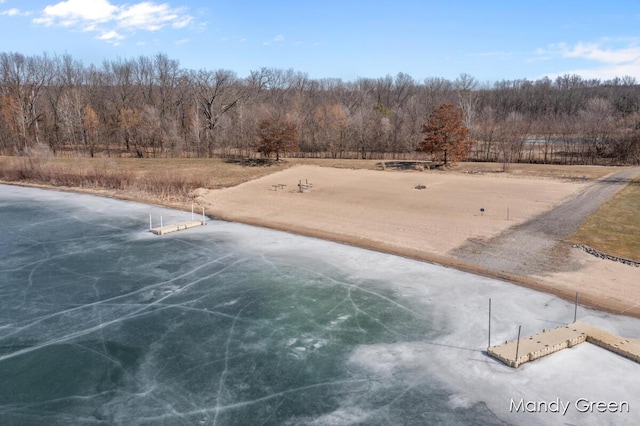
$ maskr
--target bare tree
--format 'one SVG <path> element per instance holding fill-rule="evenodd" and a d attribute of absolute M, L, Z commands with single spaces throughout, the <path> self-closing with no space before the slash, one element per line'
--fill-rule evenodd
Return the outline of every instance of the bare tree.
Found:
<path fill-rule="evenodd" d="M 231 71 L 225 70 L 209 71 L 202 70 L 192 75 L 192 79 L 196 86 L 196 101 L 199 113 L 204 117 L 203 129 L 207 152 L 208 157 L 213 157 L 215 146 L 215 130 L 221 117 L 236 106 L 246 93 L 244 88 L 240 85 L 235 74 Z"/>
<path fill-rule="evenodd" d="M 21 140 L 21 146 L 15 146 L 19 150 L 27 152 L 31 143 L 40 144 L 39 122 L 42 118 L 38 103 L 44 87 L 49 85 L 53 77 L 53 69 L 52 62 L 47 55 L 28 57 L 18 53 L 0 53 L 0 66 L 3 80 L 2 91 L 9 108 L 14 115 L 13 120 Z"/>

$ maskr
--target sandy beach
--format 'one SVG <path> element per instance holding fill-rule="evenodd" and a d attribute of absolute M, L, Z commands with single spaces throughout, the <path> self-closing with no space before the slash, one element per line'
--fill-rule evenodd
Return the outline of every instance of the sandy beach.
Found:
<path fill-rule="evenodd" d="M 575 197 L 591 184 L 586 182 L 489 174 L 467 174 L 438 172 L 353 170 L 302 165 L 293 167 L 234 187 L 218 190 L 199 190 L 196 199 L 218 218 L 312 236 L 441 264 L 505 280 L 572 299 L 579 290 L 582 304 L 618 313 L 640 316 L 640 268 L 599 259 L 564 244 L 559 252 L 563 259 L 554 254 L 555 261 L 532 270 L 527 267 L 504 270 L 479 256 L 473 262 L 457 254 L 458 249 L 471 241 L 478 247 Z M 540 250 L 557 250 L 561 243 L 550 238 Z M 312 184 L 309 192 L 299 192 L 299 182 Z M 516 250 L 513 254 L 515 261 L 519 255 Z"/>

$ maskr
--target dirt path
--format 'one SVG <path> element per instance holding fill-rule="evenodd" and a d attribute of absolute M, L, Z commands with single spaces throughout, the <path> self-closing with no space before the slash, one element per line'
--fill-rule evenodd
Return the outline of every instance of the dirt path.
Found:
<path fill-rule="evenodd" d="M 546 275 L 551 273 L 578 270 L 581 266 L 569 260 L 568 252 L 570 245 L 564 241 L 566 237 L 576 231 L 588 216 L 597 210 L 600 205 L 608 200 L 620 190 L 632 179 L 640 173 L 640 166 L 615 173 L 594 183 L 574 197 L 551 210 L 520 225 L 512 228 L 489 240 L 472 239 L 462 246 L 449 252 L 448 254 L 466 263 L 479 266 L 493 271 L 524 276 L 529 275 Z"/>

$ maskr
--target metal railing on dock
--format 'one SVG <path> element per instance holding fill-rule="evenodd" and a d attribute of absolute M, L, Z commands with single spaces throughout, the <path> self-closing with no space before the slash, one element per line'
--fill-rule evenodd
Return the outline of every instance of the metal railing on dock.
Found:
<path fill-rule="evenodd" d="M 192 221 L 182 222 L 174 224 L 152 228 L 149 231 L 157 235 L 163 235 L 168 233 L 177 232 L 177 231 L 189 229 L 194 227 L 201 226 L 205 225 L 205 221 L 199 220 L 195 220 L 197 221 Z"/>
<path fill-rule="evenodd" d="M 183 230 L 189 229 L 194 227 L 206 225 L 206 221 L 205 210 L 203 206 L 202 213 L 202 220 L 195 220 L 194 215 L 194 207 L 192 204 L 191 220 L 174 224 L 167 225 L 163 225 L 163 219 L 160 215 L 160 227 L 153 227 L 152 215 L 149 216 L 149 231 L 157 235 L 162 235 Z"/>

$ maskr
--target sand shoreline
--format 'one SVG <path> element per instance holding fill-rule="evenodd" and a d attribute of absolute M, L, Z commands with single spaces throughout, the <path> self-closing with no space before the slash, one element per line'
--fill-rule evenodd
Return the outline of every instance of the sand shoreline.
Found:
<path fill-rule="evenodd" d="M 580 291 L 580 305 L 613 313 L 640 317 L 640 293 L 627 294 L 630 278 L 623 275 L 640 276 L 640 269 L 624 265 L 607 265 L 605 260 L 584 258 L 589 255 L 572 253 L 590 265 L 583 270 L 542 276 L 525 276 L 492 270 L 484 265 L 464 262 L 446 253 L 471 238 L 478 239 L 491 237 L 536 215 L 578 192 L 585 184 L 560 183 L 536 179 L 533 184 L 525 179 L 400 172 L 359 171 L 309 166 L 297 166 L 230 188 L 206 191 L 204 195 L 195 198 L 197 205 L 205 207 L 208 215 L 218 219 L 292 233 L 432 263 L 499 280 L 555 295 L 566 300 L 574 300 L 576 291 Z M 60 187 L 11 182 L 0 182 L 6 184 L 89 194 L 145 203 L 190 211 L 191 203 L 166 202 L 147 198 L 142 195 L 116 191 Z M 622 283 L 623 290 L 584 286 L 585 275 L 595 277 L 599 275 Z M 491 206 L 498 206 L 484 216 L 468 211 L 479 199 L 486 200 L 493 197 Z M 298 194 L 295 188 L 298 179 L 309 175 L 315 186 L 310 194 Z M 510 220 L 491 216 L 493 210 L 502 209 L 506 204 L 513 205 Z M 287 182 L 287 191 L 272 191 L 272 184 Z M 427 191 L 416 191 L 409 182 L 426 183 Z M 457 199 L 449 199 L 444 214 L 438 200 L 449 197 Z M 523 195 L 525 184 L 534 189 L 532 193 Z M 492 185 L 499 189 L 491 195 Z"/>
<path fill-rule="evenodd" d="M 330 231 L 323 231 L 315 229 L 306 229 L 293 226 L 286 227 L 274 225 L 268 221 L 262 221 L 257 219 L 235 218 L 228 214 L 213 214 L 216 219 L 285 232 L 307 237 L 321 239 L 347 245 L 438 265 L 444 267 L 503 281 L 507 283 L 522 286 L 533 290 L 551 294 L 568 301 L 574 301 L 577 289 L 571 288 L 560 288 L 551 283 L 518 275 L 498 272 L 476 265 L 463 262 L 453 257 L 418 251 L 381 242 L 334 233 Z M 579 305 L 614 314 L 620 314 L 640 318 L 640 306 L 629 307 L 629 305 L 616 300 L 604 299 L 589 293 L 580 292 Z"/>

